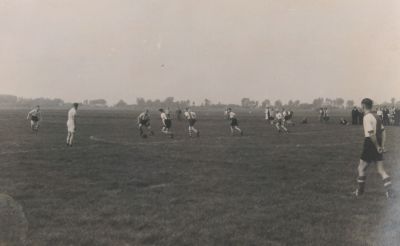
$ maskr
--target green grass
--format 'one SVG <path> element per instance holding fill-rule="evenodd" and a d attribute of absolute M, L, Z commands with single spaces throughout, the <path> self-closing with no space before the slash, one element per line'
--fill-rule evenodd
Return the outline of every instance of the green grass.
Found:
<path fill-rule="evenodd" d="M 290 134 L 279 134 L 262 120 L 264 115 L 239 113 L 239 125 L 245 132 L 244 136 L 231 137 L 228 125 L 222 114 L 198 112 L 200 119 L 197 125 L 203 135 L 198 139 L 190 139 L 185 132 L 185 123 L 174 121 L 173 128 L 177 137 L 172 140 L 158 133 L 159 124 L 158 114 L 154 114 L 152 124 L 157 134 L 147 139 L 139 139 L 135 121 L 138 112 L 118 111 L 79 111 L 75 147 L 65 147 L 66 129 L 66 111 L 47 111 L 38 137 L 31 133 L 23 111 L 0 111 L 0 192 L 9 194 L 23 206 L 29 224 L 28 245 L 397 245 L 400 241 L 400 208 L 398 200 L 386 201 L 382 181 L 372 166 L 369 172 L 366 195 L 358 200 L 349 195 L 355 189 L 356 169 L 363 139 L 361 126 L 339 126 L 335 117 L 330 124 L 321 124 L 313 117 L 310 124 L 293 126 Z M 400 173 L 399 164 L 400 128 L 388 127 L 386 166 L 394 181 L 395 189 L 400 190 Z M 91 135 L 103 141 L 90 140 Z"/>

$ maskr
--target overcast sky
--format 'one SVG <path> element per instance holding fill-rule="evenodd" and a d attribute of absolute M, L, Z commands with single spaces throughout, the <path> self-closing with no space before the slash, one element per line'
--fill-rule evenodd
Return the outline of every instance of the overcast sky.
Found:
<path fill-rule="evenodd" d="M 112 103 L 120 99 L 133 103 L 139 97 L 155 99 L 173 96 L 178 99 L 202 100 L 208 98 L 215 102 L 238 103 L 243 96 L 255 99 L 299 99 L 307 102 L 317 97 L 341 97 L 358 100 L 366 95 L 380 101 L 395 97 L 400 100 L 400 0 L 154 0 L 0 0 L 0 94 L 13 94 L 26 97 L 56 97 L 71 101 L 81 101 L 85 99 L 105 98 Z"/>

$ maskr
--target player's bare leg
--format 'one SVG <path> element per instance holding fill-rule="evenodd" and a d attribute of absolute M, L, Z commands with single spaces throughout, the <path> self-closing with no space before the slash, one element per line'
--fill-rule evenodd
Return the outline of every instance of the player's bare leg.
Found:
<path fill-rule="evenodd" d="M 276 123 L 275 126 L 278 131 L 278 132 L 282 132 L 281 131 L 279 123 Z"/>
<path fill-rule="evenodd" d="M 67 145 L 71 147 L 72 147 L 73 140 L 74 136 L 74 133 L 72 132 L 68 132 L 67 139 Z"/>
<path fill-rule="evenodd" d="M 168 128 L 164 127 L 163 127 L 161 131 L 163 133 L 171 137 L 172 139 L 174 137 L 173 133 Z"/>
<path fill-rule="evenodd" d="M 383 161 L 379 161 L 375 164 L 377 165 L 377 170 L 378 172 L 381 176 L 384 183 L 384 186 L 386 190 L 386 194 L 387 198 L 393 198 L 394 196 L 392 188 L 391 178 L 390 177 L 387 173 L 384 168 L 384 164 Z"/>
<path fill-rule="evenodd" d="M 154 133 L 150 125 L 149 127 L 148 125 L 147 129 L 151 136 L 154 136 Z"/>
<path fill-rule="evenodd" d="M 139 124 L 139 132 L 141 137 L 144 133 L 143 129 L 143 125 L 141 124 Z"/>
<path fill-rule="evenodd" d="M 199 131 L 195 128 L 193 126 L 189 126 L 189 135 L 191 138 L 194 132 L 197 136 L 199 136 Z"/>
<path fill-rule="evenodd" d="M 237 126 L 235 126 L 235 129 L 239 132 L 241 136 L 243 135 L 243 131 Z"/>
<path fill-rule="evenodd" d="M 358 187 L 354 193 L 355 196 L 359 196 L 363 195 L 364 191 L 365 191 L 366 173 L 365 173 L 369 165 L 369 163 L 365 161 L 361 160 L 360 161 L 358 167 L 358 176 L 357 181 Z"/>
<path fill-rule="evenodd" d="M 282 123 L 281 127 L 287 134 L 288 130 Z"/>

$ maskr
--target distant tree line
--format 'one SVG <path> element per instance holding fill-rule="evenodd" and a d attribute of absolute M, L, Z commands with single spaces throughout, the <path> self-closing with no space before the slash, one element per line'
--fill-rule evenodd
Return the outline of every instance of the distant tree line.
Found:
<path fill-rule="evenodd" d="M 111 108 L 124 109 L 128 108 L 143 109 L 159 109 L 157 108 L 183 109 L 187 107 L 212 108 L 216 108 L 220 109 L 230 107 L 236 107 L 250 110 L 263 109 L 267 107 L 278 108 L 303 109 L 316 109 L 321 107 L 336 108 L 338 109 L 351 108 L 355 106 L 355 102 L 352 100 L 345 100 L 341 97 L 333 99 L 320 97 L 315 99 L 310 103 L 301 102 L 300 100 L 290 100 L 284 103 L 283 101 L 279 100 L 272 101 L 268 99 L 262 101 L 254 100 L 246 97 L 241 99 L 240 105 L 230 104 L 224 104 L 220 102 L 215 103 L 206 98 L 200 104 L 196 104 L 194 101 L 188 100 L 177 100 L 173 97 L 168 97 L 163 100 L 157 99 L 154 100 L 142 98 L 137 98 L 135 104 L 129 104 L 122 99 L 112 106 L 104 99 L 83 100 L 82 105 L 84 107 L 97 108 Z M 45 98 L 38 98 L 32 99 L 19 97 L 12 95 L 0 95 L 0 107 L 4 108 L 9 107 L 32 107 L 36 105 L 52 108 L 69 107 L 72 103 L 65 102 L 61 99 L 57 98 L 53 99 Z M 396 98 L 391 98 L 390 102 L 385 102 L 379 105 L 390 105 L 400 107 L 400 101 L 396 101 Z"/>

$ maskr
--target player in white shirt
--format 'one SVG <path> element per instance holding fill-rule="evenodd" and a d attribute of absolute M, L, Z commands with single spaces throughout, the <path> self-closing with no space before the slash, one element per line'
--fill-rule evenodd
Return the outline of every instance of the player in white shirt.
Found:
<path fill-rule="evenodd" d="M 265 118 L 268 124 L 269 122 L 271 125 L 274 119 L 272 109 L 271 111 L 270 107 L 267 107 L 265 111 Z"/>
<path fill-rule="evenodd" d="M 356 196 L 360 196 L 364 193 L 366 178 L 366 170 L 370 164 L 375 163 L 377 168 L 378 173 L 381 175 L 384 185 L 386 189 L 386 194 L 387 198 L 392 198 L 394 195 L 391 186 L 391 180 L 389 176 L 386 172 L 384 168 L 383 158 L 384 148 L 386 136 L 385 129 L 379 117 L 372 114 L 373 101 L 368 98 L 362 99 L 362 105 L 364 113 L 363 124 L 364 128 L 364 132 L 365 138 L 358 168 L 358 180 L 357 178 L 358 188 L 354 193 Z"/>
<path fill-rule="evenodd" d="M 165 109 L 159 109 L 161 119 L 162 123 L 162 127 L 161 132 L 173 138 L 174 136 L 171 130 L 172 125 L 172 121 L 169 114 L 168 114 L 163 110 Z"/>
<path fill-rule="evenodd" d="M 31 130 L 37 135 L 40 125 L 41 120 L 42 122 L 42 117 L 40 109 L 40 107 L 39 105 L 37 106 L 29 112 L 27 116 L 27 120 L 30 120 Z"/>
<path fill-rule="evenodd" d="M 146 110 L 140 114 L 137 119 L 138 127 L 139 127 L 140 135 L 141 137 L 146 138 L 147 136 L 147 134 L 145 134 L 143 128 L 146 128 L 150 135 L 154 135 L 154 133 L 151 128 L 150 121 L 150 115 L 149 110 Z"/>
<path fill-rule="evenodd" d="M 188 130 L 189 128 L 189 136 L 192 137 L 193 131 L 199 138 L 200 134 L 200 131 L 195 128 L 194 126 L 197 120 L 197 116 L 195 112 L 193 112 L 190 108 L 186 108 L 184 115 L 189 125 Z"/>
<path fill-rule="evenodd" d="M 243 135 L 243 131 L 237 126 L 239 126 L 238 121 L 236 115 L 232 110 L 233 109 L 229 108 L 227 109 L 228 121 L 229 119 L 231 123 L 230 124 L 231 134 L 234 135 L 235 130 L 239 132 L 241 136 Z"/>
<path fill-rule="evenodd" d="M 288 130 L 285 126 L 284 120 L 285 121 L 283 114 L 279 111 L 278 111 L 275 116 L 275 125 L 278 131 L 278 132 L 282 132 L 282 130 L 287 133 L 288 131 Z"/>
<path fill-rule="evenodd" d="M 72 108 L 68 111 L 68 115 L 67 126 L 68 133 L 66 142 L 67 146 L 68 146 L 72 147 L 74 136 L 76 129 L 76 121 L 75 119 L 76 117 L 79 104 L 78 103 L 74 103 Z"/>

